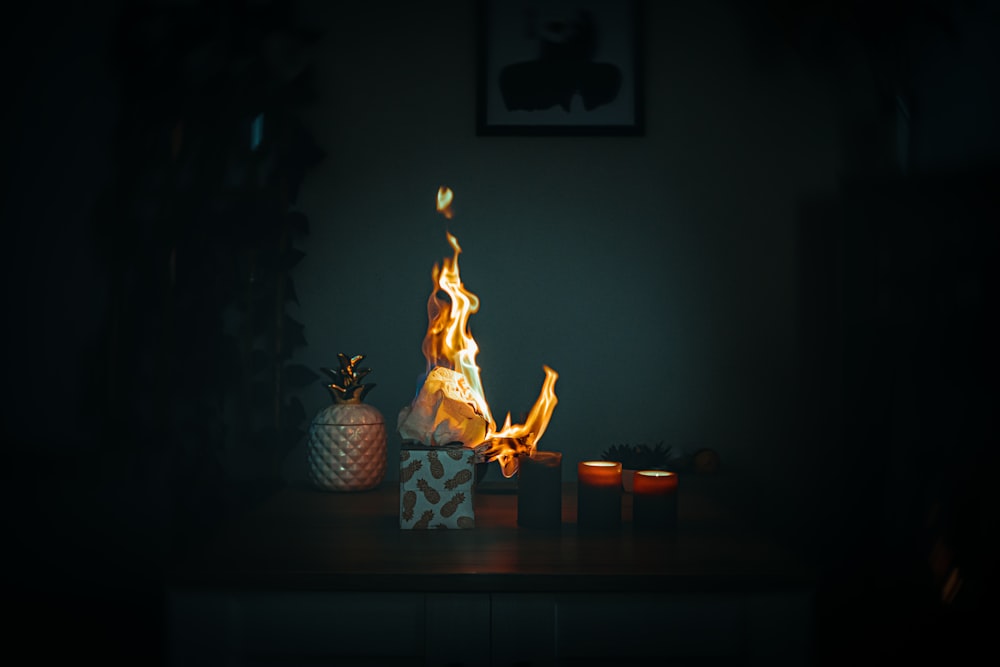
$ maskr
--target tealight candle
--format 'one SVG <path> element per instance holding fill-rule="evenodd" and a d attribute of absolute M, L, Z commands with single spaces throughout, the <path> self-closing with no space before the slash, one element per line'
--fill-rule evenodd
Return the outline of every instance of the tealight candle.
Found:
<path fill-rule="evenodd" d="M 517 521 L 519 526 L 538 528 L 552 528 L 561 526 L 562 516 L 562 490 L 561 467 L 562 453 L 536 450 L 530 454 L 518 457 L 517 489 Z"/>
<path fill-rule="evenodd" d="M 621 522 L 621 480 L 622 466 L 620 462 L 602 461 L 583 461 L 578 464 L 578 505 L 577 510 L 579 527 L 604 529 L 618 527 Z"/>
<path fill-rule="evenodd" d="M 675 528 L 677 523 L 677 495 L 678 479 L 676 473 L 657 470 L 636 471 L 633 481 L 633 524 L 637 529 L 669 530 Z"/>

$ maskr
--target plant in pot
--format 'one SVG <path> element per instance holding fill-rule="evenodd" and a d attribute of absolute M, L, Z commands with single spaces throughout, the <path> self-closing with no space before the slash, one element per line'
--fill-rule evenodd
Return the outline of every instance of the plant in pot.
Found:
<path fill-rule="evenodd" d="M 135 462 L 136 482 L 164 491 L 153 520 L 162 520 L 166 542 L 185 550 L 192 540 L 208 539 L 219 525 L 246 510 L 282 485 L 282 462 L 303 437 L 308 420 L 297 392 L 318 377 L 310 368 L 291 362 L 298 348 L 306 347 L 305 326 L 291 316 L 296 297 L 293 271 L 306 253 L 296 246 L 309 232 L 309 218 L 301 207 L 300 193 L 308 172 L 325 157 L 307 121 L 308 108 L 320 99 L 312 54 L 322 35 L 293 2 L 189 2 L 121 2 L 106 44 L 118 109 L 114 140 L 107 142 L 110 174 L 93 210 L 93 250 L 106 284 L 102 347 L 93 354 L 87 396 L 103 427 L 101 456 Z"/>
<path fill-rule="evenodd" d="M 601 460 L 620 462 L 622 466 L 622 484 L 625 491 L 631 493 L 633 476 L 636 470 L 667 470 L 671 449 L 670 445 L 665 447 L 662 442 L 652 445 L 643 443 L 637 444 L 616 444 L 609 447 L 601 454 Z"/>

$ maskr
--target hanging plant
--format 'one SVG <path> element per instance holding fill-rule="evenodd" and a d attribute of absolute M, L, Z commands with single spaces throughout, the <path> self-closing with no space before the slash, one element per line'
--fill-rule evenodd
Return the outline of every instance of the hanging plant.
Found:
<path fill-rule="evenodd" d="M 289 314 L 288 305 L 298 303 L 292 273 L 305 254 L 296 244 L 309 233 L 309 220 L 296 204 L 304 176 L 325 157 L 298 114 L 316 98 L 308 49 L 320 35 L 300 26 L 293 2 L 205 3 L 129 4 L 123 10 L 114 59 L 121 89 L 122 111 L 116 144 L 118 172 L 114 187 L 105 194 L 96 232 L 112 279 L 108 334 L 105 410 L 121 442 L 142 442 L 165 453 L 172 466 L 174 499 L 182 514 L 197 522 L 226 500 L 217 499 L 217 487 L 248 484 L 259 492 L 279 479 L 280 461 L 305 434 L 306 411 L 289 389 L 306 386 L 319 377 L 310 368 L 290 363 L 294 351 L 307 343 L 303 325 Z"/>

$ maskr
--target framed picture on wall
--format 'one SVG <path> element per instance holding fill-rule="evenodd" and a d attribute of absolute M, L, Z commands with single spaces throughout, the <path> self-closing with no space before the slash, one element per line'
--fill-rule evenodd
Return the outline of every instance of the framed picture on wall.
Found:
<path fill-rule="evenodd" d="M 478 26 L 477 135 L 640 135 L 644 133 L 639 0 L 480 0 Z"/>

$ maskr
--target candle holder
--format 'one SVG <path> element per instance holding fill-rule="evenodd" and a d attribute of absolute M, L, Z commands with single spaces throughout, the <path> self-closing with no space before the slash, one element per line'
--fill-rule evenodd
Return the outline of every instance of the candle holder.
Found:
<path fill-rule="evenodd" d="M 578 526 L 582 529 L 614 529 L 621 525 L 621 482 L 622 466 L 620 462 L 602 461 L 583 461 L 578 464 L 578 491 L 577 502 Z"/>
<path fill-rule="evenodd" d="M 678 479 L 676 473 L 657 470 L 642 470 L 635 473 L 633 481 L 633 526 L 637 531 L 668 532 L 673 531 L 677 525 L 677 495 Z"/>
<path fill-rule="evenodd" d="M 536 450 L 529 455 L 518 456 L 517 499 L 517 521 L 519 526 L 534 528 L 556 528 L 562 525 L 562 486 L 561 469 L 562 453 Z"/>

